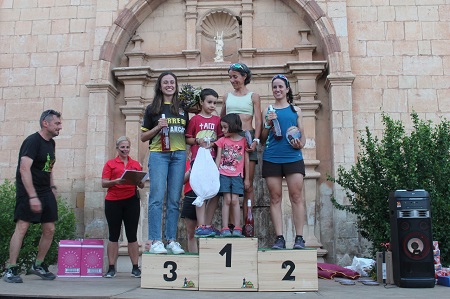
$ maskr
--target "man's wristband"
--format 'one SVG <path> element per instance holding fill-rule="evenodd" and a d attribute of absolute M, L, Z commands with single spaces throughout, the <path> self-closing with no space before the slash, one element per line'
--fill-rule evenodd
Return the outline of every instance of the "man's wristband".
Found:
<path fill-rule="evenodd" d="M 53 185 L 49 187 L 52 189 L 57 190 L 57 187 Z"/>
<path fill-rule="evenodd" d="M 30 197 L 29 198 L 29 199 L 38 198 L 38 196 L 32 196 Z"/>
<path fill-rule="evenodd" d="M 254 137 L 253 142 L 256 142 L 259 146 L 260 142 L 260 139 L 256 138 L 255 139 Z"/>
<path fill-rule="evenodd" d="M 273 127 L 271 125 L 267 125 L 264 121 L 264 128 L 266 129 L 270 129 Z"/>

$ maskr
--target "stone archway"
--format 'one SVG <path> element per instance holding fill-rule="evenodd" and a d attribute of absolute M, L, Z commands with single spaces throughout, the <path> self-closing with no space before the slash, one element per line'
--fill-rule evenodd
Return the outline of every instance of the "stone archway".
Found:
<path fill-rule="evenodd" d="M 146 100 L 144 94 L 145 85 L 155 81 L 155 77 L 159 74 L 159 69 L 141 65 L 146 53 L 140 50 L 141 39 L 134 34 L 148 16 L 165 2 L 161 0 L 135 0 L 128 3 L 111 27 L 94 63 L 91 80 L 87 85 L 90 91 L 88 125 L 87 172 L 91 174 L 88 178 L 97 177 L 98 168 L 103 166 L 105 159 L 97 158 L 100 152 L 106 157 L 114 139 L 113 133 L 109 130 L 114 120 L 114 104 L 119 94 L 116 78 L 124 84 L 125 104 L 119 108 L 125 117 L 125 133 L 138 142 L 139 124 Z M 273 67 L 258 66 L 253 62 L 263 55 L 270 55 L 269 51 L 264 53 L 253 47 L 252 38 L 253 1 L 241 1 L 240 12 L 243 39 L 241 46 L 238 50 L 240 60 L 252 66 L 261 81 L 268 81 L 273 74 L 281 72 L 287 74 L 296 84 L 299 91 L 297 104 L 305 111 L 305 121 L 309 124 L 313 145 L 315 133 L 315 115 L 320 106 L 320 101 L 316 100 L 315 84 L 327 65 L 328 74 L 326 82 L 331 104 L 330 112 L 332 121 L 331 126 L 333 166 L 333 172 L 339 166 L 353 161 L 354 151 L 342 150 L 345 145 L 353 144 L 353 126 L 342 127 L 340 122 L 335 122 L 345 109 L 347 117 L 351 117 L 351 85 L 354 77 L 344 63 L 345 59 L 331 21 L 324 13 L 316 1 L 283 0 L 283 2 L 295 12 L 302 12 L 306 17 L 305 21 L 323 46 L 326 62 L 312 61 L 312 45 L 308 41 L 309 30 L 299 30 L 300 40 L 298 47 L 294 49 L 298 62 L 292 62 Z M 216 75 L 218 84 L 223 83 L 227 65 L 216 65 L 204 71 L 197 68 L 199 61 L 197 11 L 196 1 L 187 1 L 186 6 L 186 47 L 181 53 L 185 60 L 185 68 L 179 70 L 181 82 L 193 77 L 198 81 Z M 317 233 L 315 210 L 316 202 L 321 196 L 318 191 L 317 179 L 320 174 L 314 170 L 320 162 L 316 158 L 314 148 L 309 153 L 308 168 L 307 197 L 312 198 L 308 211 L 311 215 L 308 231 L 312 243 L 322 246 L 315 235 Z M 85 213 L 85 226 L 89 225 L 102 206 L 102 193 L 89 178 L 86 182 L 86 198 L 90 198 L 92 213 Z M 128 52 L 129 67 L 119 68 L 121 58 L 130 41 L 134 44 L 133 50 Z M 344 140 L 335 137 L 343 134 L 348 137 Z M 140 156 L 136 147 L 133 155 Z M 113 70 L 115 78 L 111 75 Z"/>

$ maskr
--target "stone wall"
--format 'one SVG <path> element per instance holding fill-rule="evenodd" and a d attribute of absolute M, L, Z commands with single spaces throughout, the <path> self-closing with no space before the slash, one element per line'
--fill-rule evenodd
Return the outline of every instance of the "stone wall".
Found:
<path fill-rule="evenodd" d="M 329 198 L 334 195 L 340 203 L 347 203 L 343 190 L 326 181 L 326 174 L 335 175 L 338 166 L 351 167 L 358 153 L 357 136 L 367 126 L 380 136 L 382 131 L 380 112 L 386 112 L 410 125 L 409 114 L 414 110 L 423 118 L 435 121 L 450 115 L 450 51 L 448 46 L 450 38 L 450 3 L 446 0 L 413 1 L 409 0 L 270 0 L 266 1 L 236 0 L 222 2 L 229 6 L 225 12 L 239 15 L 241 19 L 239 30 L 246 38 L 224 47 L 224 54 L 231 50 L 230 59 L 238 59 L 250 64 L 259 75 L 252 84 L 253 89 L 268 97 L 263 98 L 266 104 L 270 97 L 269 77 L 272 72 L 288 72 L 296 84 L 298 104 L 315 103 L 319 109 L 311 116 L 313 135 L 307 154 L 311 162 L 312 176 L 318 174 L 314 203 L 315 208 L 314 233 L 328 252 L 327 261 L 347 264 L 353 255 L 366 255 L 368 243 L 361 239 L 355 228 L 355 217 L 332 207 Z M 115 78 L 113 69 L 126 65 L 130 59 L 123 54 L 133 50 L 132 38 L 136 31 L 149 32 L 143 43 L 158 42 L 158 46 L 145 47 L 146 58 L 154 61 L 153 67 L 158 70 L 167 65 L 160 63 L 168 52 L 175 53 L 172 61 L 183 61 L 182 67 L 188 69 L 206 61 L 213 53 L 207 39 L 201 39 L 196 30 L 197 19 L 205 18 L 219 1 L 108 0 L 2 0 L 0 4 L 0 139 L 0 180 L 15 178 L 18 149 L 24 137 L 39 129 L 38 120 L 41 111 L 50 108 L 63 111 L 63 130 L 57 140 L 57 159 L 55 177 L 59 192 L 75 208 L 79 222 L 78 231 L 91 237 L 106 237 L 106 226 L 103 214 L 103 190 L 100 186 L 100 176 L 103 163 L 114 155 L 113 140 L 124 133 L 135 132 L 132 139 L 137 141 L 140 115 L 151 94 L 153 76 L 136 96 L 125 98 L 126 86 Z M 301 34 L 309 34 L 307 41 L 315 46 L 310 61 L 326 61 L 326 72 L 322 77 L 305 80 L 298 79 L 290 67 L 271 68 L 270 65 L 282 65 L 294 54 L 292 61 L 304 59 Z M 229 89 L 226 74 L 219 70 L 215 81 L 221 94 Z M 133 153 L 145 166 L 146 158 L 145 145 L 133 143 Z M 168 44 L 164 34 L 168 26 L 180 37 Z M 309 32 L 284 31 L 289 23 Z M 291 53 L 284 50 L 291 47 L 293 39 L 302 46 Z M 261 188 L 261 207 L 265 206 L 264 193 Z M 165 28 L 157 28 L 169 18 Z M 257 184 L 265 186 L 260 177 Z"/>

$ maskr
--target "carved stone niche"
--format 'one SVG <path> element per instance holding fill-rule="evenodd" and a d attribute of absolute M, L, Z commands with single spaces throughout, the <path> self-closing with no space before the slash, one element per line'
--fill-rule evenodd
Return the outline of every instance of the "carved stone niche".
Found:
<path fill-rule="evenodd" d="M 238 48 L 241 47 L 241 38 L 239 21 L 237 17 L 227 11 L 221 10 L 223 11 L 213 11 L 205 15 L 200 24 L 198 37 L 201 50 L 201 54 L 200 61 L 202 65 L 209 64 L 228 64 L 232 61 L 238 61 Z M 215 38 L 217 35 L 221 35 L 223 40 L 223 62 L 214 62 L 214 58 L 216 57 L 216 42 Z"/>

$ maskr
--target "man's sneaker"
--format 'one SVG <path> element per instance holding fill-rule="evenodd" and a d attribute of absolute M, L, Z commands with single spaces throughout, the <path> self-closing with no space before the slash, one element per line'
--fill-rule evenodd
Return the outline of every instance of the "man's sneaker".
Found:
<path fill-rule="evenodd" d="M 305 247 L 305 243 L 304 239 L 300 236 L 296 236 L 294 244 L 293 249 L 304 249 Z"/>
<path fill-rule="evenodd" d="M 5 282 L 12 283 L 23 283 L 23 281 L 21 277 L 20 276 L 20 268 L 17 266 L 13 266 L 15 267 L 8 268 L 5 273 L 3 277 L 3 279 Z"/>
<path fill-rule="evenodd" d="M 181 247 L 181 246 L 178 242 L 174 241 L 170 241 L 172 242 L 168 243 L 166 247 L 167 251 L 171 251 L 174 254 L 184 254 L 185 252 Z"/>
<path fill-rule="evenodd" d="M 53 273 L 48 270 L 48 266 L 44 264 L 39 265 L 41 266 L 36 266 L 36 264 L 34 262 L 29 272 L 29 274 L 34 274 L 40 277 L 45 280 L 54 280 L 56 277 Z"/>
<path fill-rule="evenodd" d="M 229 228 L 223 228 L 221 231 L 221 232 L 220 236 L 223 237 L 231 237 L 232 235 L 232 234 Z"/>
<path fill-rule="evenodd" d="M 131 272 L 131 276 L 133 276 L 137 278 L 140 278 L 141 276 L 141 270 L 138 268 L 133 268 Z"/>
<path fill-rule="evenodd" d="M 215 236 L 215 232 L 214 232 L 212 227 L 211 226 L 201 225 L 195 231 L 195 237 L 211 237 Z"/>
<path fill-rule="evenodd" d="M 116 272 L 115 269 L 109 269 L 109 271 L 103 276 L 106 278 L 112 278 L 116 276 Z"/>
<path fill-rule="evenodd" d="M 272 249 L 284 249 L 286 248 L 285 244 L 285 240 L 284 237 L 277 237 L 277 238 L 273 246 L 272 245 Z"/>
<path fill-rule="evenodd" d="M 161 254 L 167 254 L 167 250 L 165 249 L 164 244 L 160 241 L 156 241 L 155 243 L 151 244 L 150 250 L 149 251 L 150 253 Z"/>
<path fill-rule="evenodd" d="M 242 232 L 242 228 L 236 226 L 233 230 L 232 232 L 232 236 L 235 237 L 243 237 Z"/>

